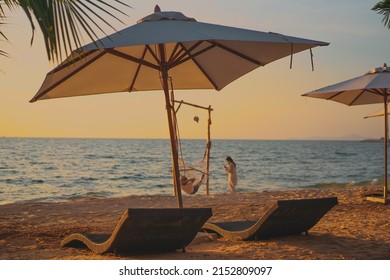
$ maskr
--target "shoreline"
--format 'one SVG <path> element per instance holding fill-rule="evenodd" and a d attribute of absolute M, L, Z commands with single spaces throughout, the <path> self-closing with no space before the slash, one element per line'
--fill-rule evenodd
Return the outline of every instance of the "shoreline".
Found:
<path fill-rule="evenodd" d="M 53 259 L 74 260 L 86 260 L 103 259 L 107 260 L 130 259 L 220 260 L 225 259 L 310 260 L 371 260 L 390 260 L 390 227 L 388 221 L 390 214 L 390 206 L 366 201 L 363 197 L 364 193 L 375 188 L 353 186 L 342 188 L 331 188 L 254 192 L 246 193 L 205 195 L 201 194 L 183 196 L 184 207 L 212 207 L 213 215 L 209 221 L 225 221 L 257 219 L 274 203 L 278 200 L 328 197 L 337 196 L 340 203 L 329 212 L 310 230 L 308 236 L 303 235 L 289 236 L 257 241 L 230 241 L 200 232 L 186 249 L 186 253 L 178 252 L 116 256 L 111 253 L 97 255 L 86 249 L 66 248 L 60 247 L 60 241 L 67 235 L 77 232 L 100 233 L 111 233 L 121 215 L 128 208 L 177 208 L 176 197 L 165 195 L 135 195 L 117 198 L 91 199 L 51 203 L 47 202 L 15 203 L 0 205 L 2 216 L 0 220 L 0 260 L 49 260 Z"/>

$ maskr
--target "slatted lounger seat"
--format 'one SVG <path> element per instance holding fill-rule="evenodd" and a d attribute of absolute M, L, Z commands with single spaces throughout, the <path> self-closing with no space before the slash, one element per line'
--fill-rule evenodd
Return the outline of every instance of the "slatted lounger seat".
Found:
<path fill-rule="evenodd" d="M 68 247 L 87 247 L 91 250 L 96 253 L 114 252 L 116 254 L 120 253 L 143 252 L 151 252 L 172 251 L 185 248 L 194 238 L 204 224 L 212 216 L 212 210 L 209 208 L 186 208 L 182 209 L 178 208 L 173 209 L 171 208 L 146 208 L 144 209 L 128 209 L 122 216 L 114 229 L 112 234 L 84 234 L 76 233 L 69 236 L 62 240 L 61 245 Z"/>

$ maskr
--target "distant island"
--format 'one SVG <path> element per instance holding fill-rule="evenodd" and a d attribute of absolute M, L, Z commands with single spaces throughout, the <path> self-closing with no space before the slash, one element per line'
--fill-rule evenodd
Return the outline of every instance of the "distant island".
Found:
<path fill-rule="evenodd" d="M 362 142 L 382 142 L 384 141 L 384 137 L 382 137 L 378 139 L 372 138 L 368 139 L 364 139 L 360 141 Z"/>

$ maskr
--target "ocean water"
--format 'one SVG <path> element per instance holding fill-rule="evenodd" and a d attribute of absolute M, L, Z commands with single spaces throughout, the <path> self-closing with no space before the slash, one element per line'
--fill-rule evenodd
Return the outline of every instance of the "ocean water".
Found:
<path fill-rule="evenodd" d="M 147 194 L 172 194 L 170 140 L 146 139 L 67 139 L 35 138 L 0 138 L 0 204 L 25 201 L 43 201 L 50 202 L 72 200 L 83 198 L 97 198 Z M 382 180 L 383 174 L 383 144 L 379 142 L 335 141 L 284 141 L 240 140 L 214 140 L 212 143 L 210 169 L 210 193 L 227 193 L 227 177 L 222 168 L 228 154 L 236 161 L 238 173 L 238 182 L 237 191 L 241 192 L 322 187 L 342 187 L 352 184 L 373 184 Z M 205 140 L 182 140 L 182 154 L 187 164 L 201 165 L 206 146 Z M 205 193 L 201 186 L 200 193 Z"/>

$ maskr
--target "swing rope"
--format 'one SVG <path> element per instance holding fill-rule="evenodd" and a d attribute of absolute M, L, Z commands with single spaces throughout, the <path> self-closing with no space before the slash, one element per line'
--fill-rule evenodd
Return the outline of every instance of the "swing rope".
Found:
<path fill-rule="evenodd" d="M 180 131 L 177 117 L 176 113 L 178 112 L 174 110 L 174 92 L 173 81 L 172 77 L 167 78 L 169 79 L 171 88 L 171 100 L 173 108 L 173 113 L 175 125 L 176 142 L 178 150 L 178 153 L 179 159 L 180 157 L 183 162 L 184 168 L 185 170 L 185 162 L 183 158 L 183 154 L 181 142 Z M 180 169 L 179 171 L 181 171 Z"/>

